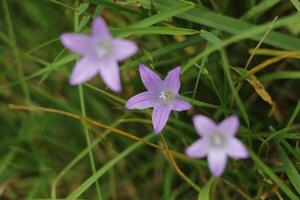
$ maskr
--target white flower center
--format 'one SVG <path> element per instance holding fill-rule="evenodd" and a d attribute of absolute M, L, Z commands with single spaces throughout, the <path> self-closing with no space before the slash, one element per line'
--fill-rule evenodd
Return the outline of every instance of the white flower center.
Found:
<path fill-rule="evenodd" d="M 159 97 L 159 98 L 165 105 L 169 105 L 174 99 L 175 98 L 174 94 L 170 91 L 166 90 L 168 91 L 161 91 Z"/>
<path fill-rule="evenodd" d="M 225 145 L 226 139 L 223 134 L 222 134 L 218 132 L 216 132 L 212 133 L 209 137 L 209 140 L 212 147 L 223 147 Z"/>
<path fill-rule="evenodd" d="M 96 51 L 98 57 L 101 58 L 104 56 L 105 56 L 110 52 L 111 52 L 113 46 L 112 41 L 108 40 L 103 40 L 99 41 L 96 45 L 95 51 Z"/>

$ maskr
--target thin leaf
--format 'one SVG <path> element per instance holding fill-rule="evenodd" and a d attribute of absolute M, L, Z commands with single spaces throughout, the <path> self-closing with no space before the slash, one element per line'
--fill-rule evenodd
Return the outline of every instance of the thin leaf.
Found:
<path fill-rule="evenodd" d="M 288 176 L 292 184 L 300 196 L 300 176 L 297 170 L 293 164 L 290 160 L 287 155 L 283 149 L 280 145 L 281 144 L 277 143 L 277 148 L 279 157 L 283 163 L 283 166 L 282 166 L 285 172 Z"/>
<path fill-rule="evenodd" d="M 213 184 L 215 179 L 213 178 L 215 177 L 211 177 L 209 180 L 202 189 L 199 194 L 198 199 L 199 200 L 210 200 L 210 196 L 209 196 L 211 188 Z"/>
<path fill-rule="evenodd" d="M 77 188 L 70 194 L 67 196 L 66 200 L 72 200 L 76 199 L 82 194 L 96 181 L 104 174 L 109 170 L 115 165 L 131 153 L 135 150 L 143 145 L 143 143 L 141 142 L 136 142 L 136 143 L 130 146 L 122 152 L 108 162 L 94 174 L 91 176 Z M 142 139 L 147 140 L 148 140 L 155 136 L 154 134 L 151 134 Z"/>

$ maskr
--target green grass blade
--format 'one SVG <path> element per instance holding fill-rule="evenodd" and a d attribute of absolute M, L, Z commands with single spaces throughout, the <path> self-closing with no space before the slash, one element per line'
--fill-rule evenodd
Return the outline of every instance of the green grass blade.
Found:
<path fill-rule="evenodd" d="M 182 28 L 172 27 L 164 27 L 152 26 L 154 27 L 140 28 L 115 28 L 111 29 L 112 34 L 119 37 L 124 37 L 130 35 L 153 35 L 157 34 L 158 35 L 191 35 L 199 33 L 199 31 L 191 29 Z"/>
<path fill-rule="evenodd" d="M 196 23 L 204 25 L 212 28 L 236 35 L 237 34 L 246 34 L 248 38 L 259 42 L 262 36 L 265 31 L 269 26 L 269 24 L 261 30 L 255 33 L 247 34 L 248 30 L 255 29 L 259 27 L 246 22 L 211 11 L 206 8 L 202 6 L 197 6 L 189 11 L 178 16 L 183 19 Z M 281 48 L 288 50 L 295 50 L 299 49 L 300 43 L 300 39 L 296 37 L 291 36 L 273 31 L 271 31 L 267 38 L 264 41 L 264 43 L 272 45 L 276 47 Z M 164 0 L 155 0 L 154 3 L 158 10 L 165 10 L 171 5 L 177 6 L 178 5 L 185 5 L 186 3 L 182 1 Z M 295 15 L 289 16 L 287 20 L 281 25 L 284 26 L 290 23 L 295 22 L 299 19 L 299 15 Z M 149 4 L 148 0 L 142 0 L 146 7 Z M 275 29 L 276 27 L 275 22 L 274 27 Z M 278 19 L 277 23 L 280 21 Z"/>
<path fill-rule="evenodd" d="M 261 170 L 273 180 L 276 184 L 290 199 L 295 200 L 299 200 L 299 199 L 285 183 L 273 172 L 273 170 L 266 165 L 253 151 L 249 150 L 249 153 L 251 157 L 253 160 Z"/>
<path fill-rule="evenodd" d="M 300 176 L 297 170 L 293 164 L 288 157 L 284 150 L 280 145 L 281 144 L 277 143 L 277 147 L 278 153 L 280 159 L 283 163 L 283 166 L 282 166 L 285 172 L 289 178 L 292 184 L 300 196 Z"/>
<path fill-rule="evenodd" d="M 143 28 L 148 27 L 157 23 L 161 22 L 170 18 L 186 12 L 191 9 L 195 6 L 193 3 L 189 3 L 189 4 L 172 7 L 165 12 L 161 12 L 157 14 L 144 19 L 133 24 L 128 26 L 128 27 L 133 28 Z"/>
<path fill-rule="evenodd" d="M 141 142 L 136 142 L 136 143 L 128 147 L 127 149 L 120 153 L 115 157 L 113 159 L 109 161 L 101 168 L 94 174 L 90 177 L 76 189 L 69 195 L 67 196 L 66 200 L 74 200 L 76 199 L 83 193 L 97 180 L 110 169 L 119 162 L 135 150 L 143 145 L 143 143 Z M 145 137 L 144 140 L 148 140 L 154 137 L 155 136 L 152 132 L 151 134 Z"/>
<path fill-rule="evenodd" d="M 199 200 L 210 200 L 210 196 L 209 196 L 211 188 L 213 184 L 215 179 L 214 178 L 214 177 L 210 178 L 209 180 L 202 189 L 199 194 L 198 199 Z"/>

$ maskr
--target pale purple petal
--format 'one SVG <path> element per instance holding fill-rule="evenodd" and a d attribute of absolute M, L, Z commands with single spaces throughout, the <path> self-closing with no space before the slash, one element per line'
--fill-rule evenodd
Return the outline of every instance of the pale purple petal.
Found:
<path fill-rule="evenodd" d="M 226 150 L 228 155 L 232 157 L 237 159 L 246 158 L 248 157 L 248 152 L 246 148 L 238 139 L 233 137 L 228 141 L 227 148 Z"/>
<path fill-rule="evenodd" d="M 188 110 L 192 108 L 192 105 L 189 103 L 185 101 L 178 99 L 174 99 L 171 104 L 170 106 L 172 110 L 179 111 L 183 111 Z"/>
<path fill-rule="evenodd" d="M 198 134 L 202 136 L 205 136 L 216 130 L 216 124 L 209 118 L 203 115 L 197 115 L 193 117 L 193 120 L 194 126 Z"/>
<path fill-rule="evenodd" d="M 105 84 L 112 90 L 116 92 L 120 92 L 121 91 L 120 74 L 118 65 L 117 61 L 116 61 L 109 59 L 103 59 L 101 60 L 100 75 Z"/>
<path fill-rule="evenodd" d="M 223 133 L 227 135 L 233 136 L 237 132 L 239 125 L 239 120 L 237 116 L 233 115 L 231 116 L 230 116 L 225 119 L 220 123 L 218 125 L 218 129 Z"/>
<path fill-rule="evenodd" d="M 92 35 L 98 38 L 105 39 L 105 38 L 107 39 L 111 38 L 111 35 L 107 26 L 103 18 L 101 17 L 97 17 L 93 20 L 92 25 Z"/>
<path fill-rule="evenodd" d="M 73 52 L 77 53 L 81 55 L 85 55 L 92 54 L 94 50 L 94 46 L 92 38 L 91 38 L 88 36 L 81 34 L 77 34 L 65 33 L 61 35 L 60 39 L 63 45 L 68 49 Z"/>
<path fill-rule="evenodd" d="M 166 79 L 165 77 L 164 83 L 165 87 L 170 90 L 176 94 L 178 94 L 180 87 L 180 69 L 181 71 L 180 67 L 177 67 L 175 68 L 167 74 Z"/>
<path fill-rule="evenodd" d="M 162 81 L 160 78 L 160 77 L 147 67 L 144 65 L 142 63 L 139 67 L 140 74 L 142 81 L 144 85 L 148 90 L 159 91 L 161 88 L 163 82 Z"/>
<path fill-rule="evenodd" d="M 209 151 L 208 156 L 208 165 L 211 172 L 213 176 L 220 176 L 223 172 L 225 168 L 227 160 L 227 156 L 226 156 L 225 152 L 224 152 L 220 150 L 211 150 L 213 151 Z"/>
<path fill-rule="evenodd" d="M 152 115 L 152 121 L 155 133 L 159 133 L 163 129 L 166 124 L 170 114 L 170 109 L 166 106 L 156 106 L 158 107 L 154 107 Z"/>
<path fill-rule="evenodd" d="M 186 155 L 192 158 L 201 158 L 206 156 L 208 152 L 208 144 L 207 146 L 208 142 L 203 139 L 198 139 L 198 140 L 188 147 L 185 152 Z"/>
<path fill-rule="evenodd" d="M 99 69 L 99 64 L 100 64 L 99 60 L 93 57 L 87 57 L 87 56 L 82 58 L 76 63 L 71 75 L 69 81 L 71 85 L 75 85 L 80 84 L 90 79 L 98 73 Z"/>
<path fill-rule="evenodd" d="M 158 98 L 157 94 L 153 94 L 153 93 L 146 91 L 148 92 L 143 92 L 132 97 L 128 100 L 125 106 L 128 109 L 143 109 L 153 107 L 157 104 L 158 100 Z"/>
<path fill-rule="evenodd" d="M 129 40 L 116 38 L 117 39 L 113 39 L 114 57 L 119 61 L 123 60 L 133 55 L 134 54 L 138 51 L 138 46 L 133 42 Z"/>

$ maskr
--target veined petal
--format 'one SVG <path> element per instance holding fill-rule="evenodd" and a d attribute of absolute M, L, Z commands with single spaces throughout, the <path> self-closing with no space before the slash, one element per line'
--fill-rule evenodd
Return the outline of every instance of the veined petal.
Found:
<path fill-rule="evenodd" d="M 181 111 L 188 110 L 192 108 L 192 105 L 189 103 L 185 101 L 178 99 L 174 99 L 171 104 L 171 109 L 177 111 Z"/>
<path fill-rule="evenodd" d="M 167 122 L 170 114 L 170 109 L 166 106 L 156 106 L 158 107 L 154 107 L 152 115 L 152 121 L 155 133 L 160 133 L 162 129 L 163 129 Z"/>
<path fill-rule="evenodd" d="M 119 69 L 118 64 L 115 60 L 106 58 L 108 59 L 105 59 L 101 60 L 100 75 L 104 83 L 112 90 L 116 92 L 120 92 L 121 90 L 121 86 Z"/>
<path fill-rule="evenodd" d="M 128 109 L 143 109 L 153 107 L 158 103 L 158 99 L 157 95 L 154 94 L 147 91 L 148 92 L 143 92 L 132 97 L 128 100 L 125 106 Z"/>
<path fill-rule="evenodd" d="M 228 141 L 227 148 L 226 150 L 228 155 L 236 159 L 247 158 L 248 156 L 248 152 L 246 148 L 238 139 L 233 137 Z"/>
<path fill-rule="evenodd" d="M 90 57 L 86 56 L 82 58 L 76 63 L 71 75 L 69 81 L 71 85 L 76 85 L 84 82 L 90 79 L 97 74 L 99 70 L 99 66 L 100 62 L 99 60 L 93 57 Z"/>
<path fill-rule="evenodd" d="M 213 176 L 220 176 L 223 172 L 225 168 L 227 162 L 227 158 L 226 153 L 220 150 L 210 150 L 208 154 L 208 165 L 211 172 Z"/>
<path fill-rule="evenodd" d="M 94 46 L 92 38 L 88 36 L 81 34 L 80 34 L 65 33 L 61 35 L 60 39 L 63 45 L 68 49 L 73 52 L 83 55 L 93 54 L 94 48 Z"/>
<path fill-rule="evenodd" d="M 198 140 L 188 147 L 185 152 L 186 155 L 192 158 L 201 158 L 206 156 L 208 152 L 208 148 L 207 141 L 206 141 L 203 139 L 198 139 Z"/>
<path fill-rule="evenodd" d="M 114 51 L 113 49 L 114 54 L 113 56 L 119 61 L 123 60 L 131 56 L 137 52 L 138 50 L 138 46 L 133 42 L 129 40 L 116 38 L 117 39 L 113 39 L 113 45 Z"/>
<path fill-rule="evenodd" d="M 147 67 L 143 64 L 142 63 L 139 67 L 139 70 L 142 81 L 145 87 L 149 90 L 155 91 L 159 91 L 161 88 L 163 82 L 160 78 L 160 77 Z"/>
<path fill-rule="evenodd" d="M 101 17 L 98 17 L 94 18 L 94 19 L 92 23 L 92 34 L 94 37 L 103 38 L 108 38 L 108 39 L 112 37 L 106 24 L 103 18 Z"/>
<path fill-rule="evenodd" d="M 218 124 L 218 129 L 223 133 L 227 135 L 231 136 L 235 135 L 238 129 L 239 125 L 239 120 L 237 116 L 233 115 L 228 117 Z"/>
<path fill-rule="evenodd" d="M 164 86 L 168 89 L 175 93 L 176 94 L 178 94 L 180 87 L 180 71 L 181 71 L 180 67 L 177 67 L 175 68 L 171 71 L 169 72 L 164 80 Z"/>
<path fill-rule="evenodd" d="M 216 124 L 209 118 L 203 115 L 197 115 L 193 117 L 193 120 L 194 126 L 198 134 L 202 136 L 206 136 L 216 130 Z"/>

